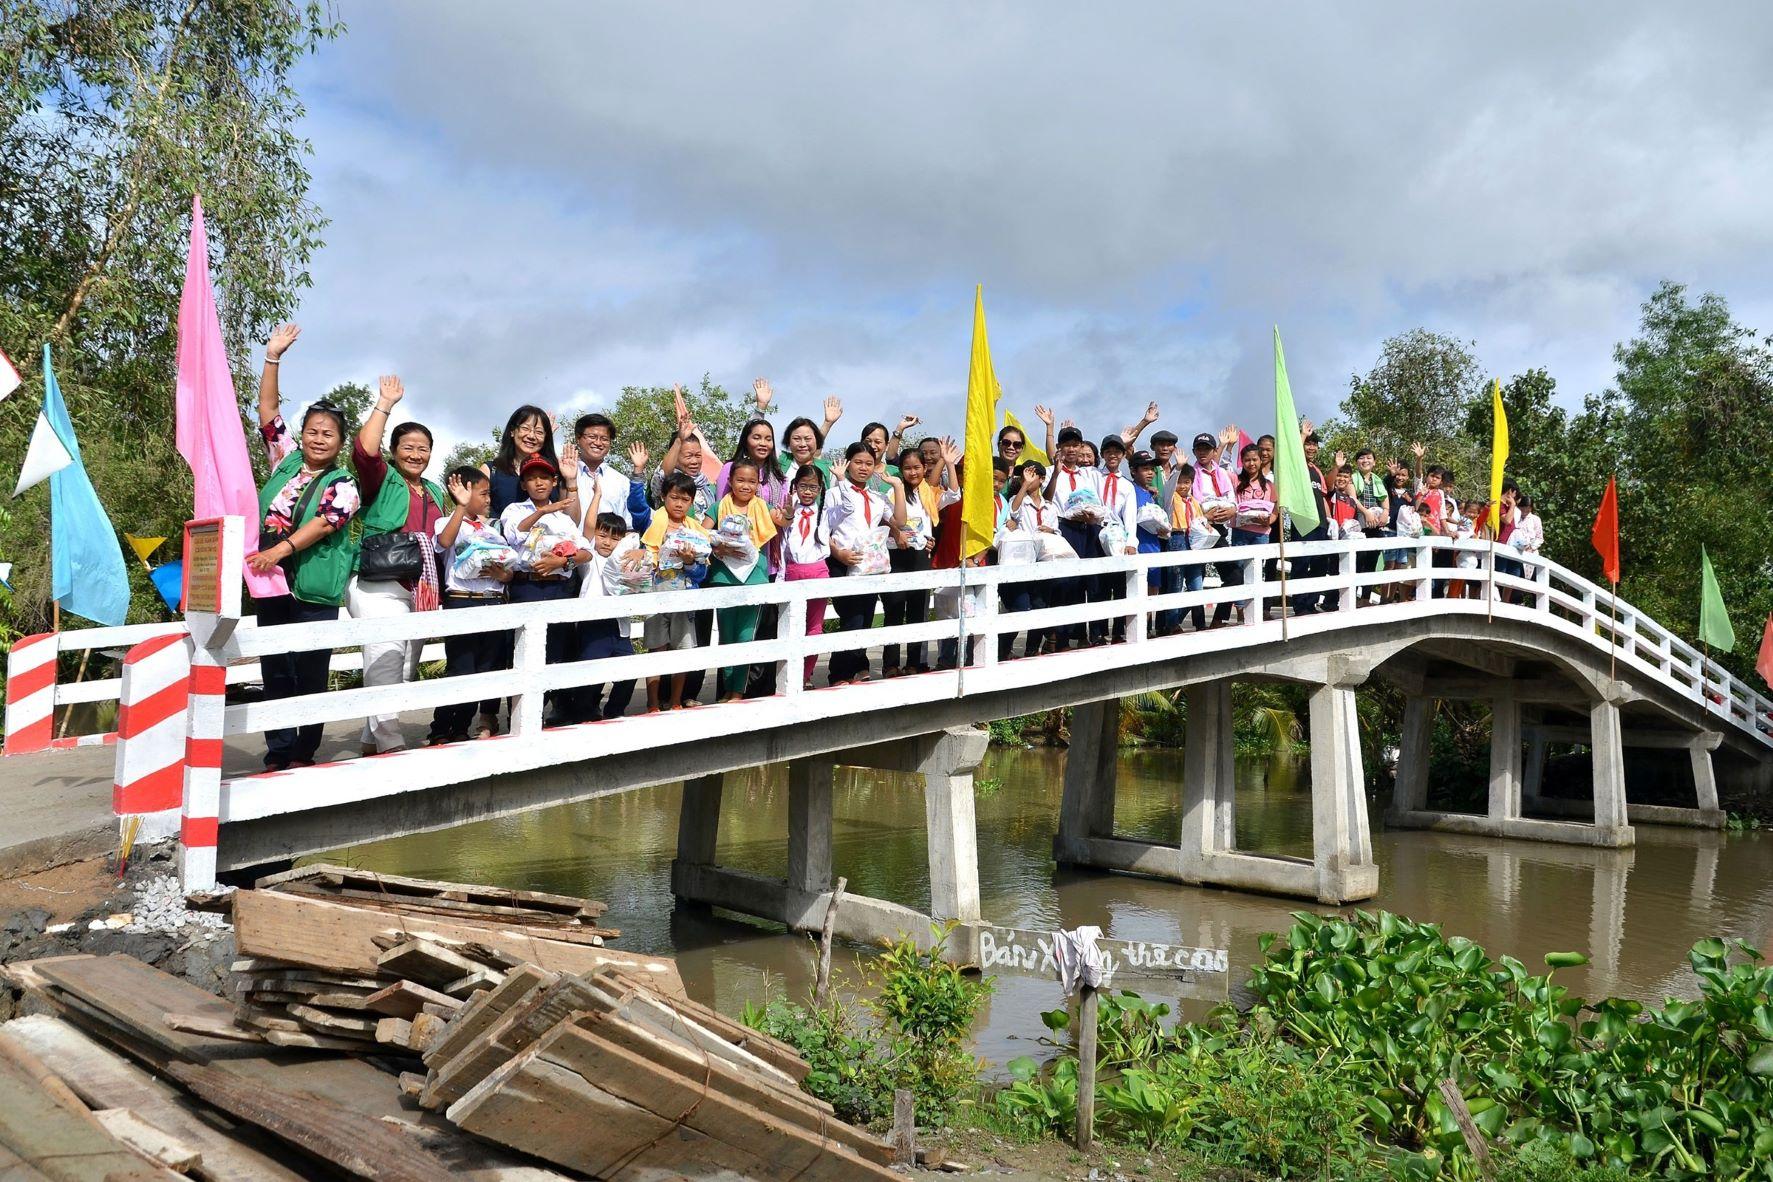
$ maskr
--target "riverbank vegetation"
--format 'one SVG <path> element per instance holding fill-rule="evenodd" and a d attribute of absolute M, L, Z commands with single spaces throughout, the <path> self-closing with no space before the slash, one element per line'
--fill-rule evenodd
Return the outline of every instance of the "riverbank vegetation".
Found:
<path fill-rule="evenodd" d="M 1171 1023 L 1168 1007 L 1127 992 L 1102 997 L 1096 1107 L 1098 1136 L 1127 1155 L 1158 1153 L 1184 1177 L 1469 1180 L 1486 1176 L 1447 1092 L 1463 1104 L 1488 1155 L 1490 1176 L 1515 1182 L 1623 1182 L 1634 1177 L 1773 1179 L 1773 970 L 1743 941 L 1702 940 L 1687 955 L 1700 989 L 1697 999 L 1650 1006 L 1626 999 L 1586 1000 L 1557 982 L 1557 971 L 1585 962 L 1578 953 L 1552 954 L 1540 974 L 1430 924 L 1358 911 L 1351 920 L 1300 913 L 1288 933 L 1263 938 L 1264 957 L 1247 982 L 1255 1002 L 1244 1012 L 1221 1006 L 1205 1023 Z M 988 1088 L 960 1078 L 965 1055 L 954 1039 L 984 994 L 967 992 L 928 956 L 903 945 L 890 951 L 879 976 L 883 999 L 862 1003 L 884 1021 L 871 1043 L 820 1043 L 845 1022 L 840 1005 L 822 1013 L 776 1000 L 748 1019 L 792 1043 L 817 1065 L 807 1085 L 858 1120 L 878 1118 L 903 1065 L 935 1052 L 940 1085 L 919 1096 L 919 1117 L 1032 1143 L 1071 1137 L 1077 1109 L 1078 1066 L 1069 1010 L 1047 1012 L 1049 1057 L 1013 1060 L 1008 1084 Z M 908 1023 L 892 1016 L 907 1000 L 933 1021 Z M 862 1104 L 831 1083 L 845 1074 Z"/>

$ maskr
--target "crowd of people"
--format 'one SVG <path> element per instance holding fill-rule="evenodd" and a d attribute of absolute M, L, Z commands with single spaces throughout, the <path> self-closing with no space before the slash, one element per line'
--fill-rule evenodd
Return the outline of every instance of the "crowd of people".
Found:
<path fill-rule="evenodd" d="M 1490 535 L 1488 500 L 1457 495 L 1454 473 L 1413 447 L 1415 465 L 1335 452 L 1326 470 L 1312 423 L 1299 427 L 1320 524 L 1301 534 L 1276 499 L 1273 435 L 1246 442 L 1236 427 L 1193 435 L 1186 455 L 1174 431 L 1155 429 L 1159 408 L 1097 441 L 1038 405 L 1048 463 L 1032 458 L 1028 435 L 1013 422 L 996 433 L 993 546 L 963 558 L 963 455 L 952 438 L 913 438 L 917 417 L 867 424 L 841 451 L 834 435 L 844 407 L 827 397 L 818 420 L 794 416 L 778 437 L 769 382 L 754 383 L 755 411 L 726 459 L 711 446 L 678 392 L 671 435 L 654 451 L 601 413 L 580 415 L 557 450 L 554 417 L 531 404 L 511 412 L 491 460 L 429 477 L 434 437 L 416 420 L 389 426 L 406 393 L 399 377 L 381 377 L 374 406 L 354 432 L 343 411 L 323 400 L 307 407 L 295 434 L 280 414 L 279 366 L 301 329 L 286 324 L 268 341 L 259 387 L 259 425 L 271 468 L 261 491 L 259 549 L 247 561 L 260 573 L 282 568 L 289 593 L 255 599 L 261 626 L 418 612 L 702 587 L 725 587 L 982 565 L 1027 566 L 1029 577 L 1001 584 L 1005 612 L 1123 598 L 1125 577 L 1068 575 L 1065 562 L 1106 555 L 1231 548 L 1287 540 Z M 843 631 L 954 618 L 968 608 L 959 591 L 854 591 L 836 583 L 807 605 L 806 632 L 821 633 L 830 607 Z M 774 604 L 648 614 L 642 642 L 647 652 L 684 649 L 720 644 L 775 638 L 780 621 Z M 549 627 L 547 661 L 590 660 L 635 652 L 623 619 Z M 445 638 L 448 676 L 508 669 L 514 656 L 511 632 L 475 631 Z M 331 653 L 320 650 L 264 659 L 264 691 L 270 699 L 324 691 Z M 547 704 L 552 723 L 615 717 L 631 709 L 633 681 L 557 692 Z M 438 707 L 427 740 L 435 744 L 500 734 L 501 701 L 494 699 Z M 1031 630 L 1022 635 L 1022 656 L 1123 641 L 1125 618 Z M 1221 586 L 1242 586 L 1253 564 L 1229 557 L 1150 571 L 1153 593 L 1199 591 L 1213 575 Z M 926 643 L 881 646 L 879 676 L 897 677 L 973 660 L 953 638 Z M 1503 486 L 1496 541 L 1522 553 L 1537 552 L 1544 532 L 1531 500 L 1510 482 Z M 363 684 L 390 685 L 417 677 L 420 644 L 389 640 L 363 644 Z M 645 709 L 674 710 L 699 703 L 708 674 L 688 670 L 645 678 Z M 267 732 L 266 767 L 273 770 L 312 765 L 322 734 L 317 724 Z M 1154 636 L 1229 625 L 1239 600 L 1157 611 L 1148 626 Z M 715 701 L 776 694 L 776 664 L 733 664 L 714 673 Z M 405 742 L 397 715 L 367 718 L 360 738 L 365 755 L 400 749 Z M 876 675 L 868 649 L 833 652 L 826 673 L 833 686 Z M 1412 551 L 1365 548 L 1357 559 L 1363 572 L 1409 564 Z M 1333 596 L 1312 590 L 1289 597 L 1295 615 L 1327 610 Z M 1294 580 L 1331 573 L 1329 556 L 1293 559 Z M 1453 571 L 1433 583 L 1436 596 L 1472 594 Z M 1477 553 L 1446 551 L 1436 561 L 1477 566 Z M 1000 634 L 998 659 L 1013 657 L 1017 633 Z M 1520 575 L 1520 559 L 1498 558 L 1498 570 Z M 1405 594 L 1401 580 L 1380 587 L 1381 598 Z M 813 657 L 798 673 L 813 686 Z"/>

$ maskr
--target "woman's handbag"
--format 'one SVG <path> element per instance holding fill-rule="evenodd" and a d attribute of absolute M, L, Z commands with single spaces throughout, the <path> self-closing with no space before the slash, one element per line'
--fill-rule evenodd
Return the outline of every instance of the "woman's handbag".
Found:
<path fill-rule="evenodd" d="M 366 537 L 360 543 L 358 574 L 360 579 L 374 581 L 412 581 L 419 577 L 423 559 L 422 550 L 429 541 L 419 533 L 394 532 Z"/>

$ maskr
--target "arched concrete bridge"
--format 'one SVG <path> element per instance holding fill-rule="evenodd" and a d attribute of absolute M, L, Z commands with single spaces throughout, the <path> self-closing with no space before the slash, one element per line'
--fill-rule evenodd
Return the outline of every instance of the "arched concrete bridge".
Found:
<path fill-rule="evenodd" d="M 1388 824 L 1603 846 L 1631 845 L 1634 821 L 1718 826 L 1719 777 L 1767 778 L 1773 767 L 1773 704 L 1609 592 L 1551 563 L 1528 558 L 1525 578 L 1492 572 L 1493 552 L 1482 544 L 1385 540 L 1288 546 L 1289 559 L 1328 557 L 1332 573 L 1288 582 L 1287 594 L 1329 592 L 1337 610 L 1282 619 L 1282 585 L 1261 575 L 1277 548 L 1116 557 L 1055 566 L 982 568 L 873 577 L 875 591 L 921 588 L 970 601 L 961 617 L 851 634 L 804 635 L 806 604 L 835 585 L 779 584 L 269 628 L 209 624 L 140 641 L 121 678 L 116 800 L 119 814 L 141 816 L 144 834 L 181 837 L 187 883 L 202 886 L 219 871 L 679 780 L 686 782 L 674 887 L 680 896 L 815 928 L 830 896 L 831 769 L 840 764 L 922 774 L 926 787 L 934 916 L 979 921 L 971 778 L 986 745 L 974 723 L 1062 706 L 1076 707 L 1055 851 L 1061 861 L 1184 881 L 1348 903 L 1376 893 L 1356 705 L 1358 688 L 1381 679 L 1405 693 L 1404 735 Z M 1287 858 L 1234 848 L 1230 684 L 1239 679 L 1287 680 L 1310 686 L 1313 858 Z M 517 666 L 508 671 L 264 702 L 224 703 L 232 670 L 267 654 L 514 628 Z M 512 696 L 512 735 L 271 774 L 250 770 L 257 735 L 271 726 L 330 722 L 498 696 Z M 1189 735 L 1178 784 L 1183 821 L 1173 843 L 1132 842 L 1112 832 L 1119 697 L 1181 687 L 1187 696 Z M 779 604 L 779 639 L 549 666 L 542 655 L 548 625 L 742 604 Z M 719 665 L 777 662 L 784 692 L 770 698 L 565 727 L 542 727 L 543 695 L 551 690 Z M 789 878 L 769 882 L 715 864 L 722 773 L 770 762 L 790 763 Z M 1471 816 L 1428 811 L 1427 757 L 1435 700 L 1485 698 L 1495 717 L 1486 812 Z M 973 662 L 955 670 L 829 689 L 801 690 L 802 661 L 855 647 L 947 639 L 977 641 Z M 1685 748 L 1693 775 L 1691 808 L 1629 805 L 1624 768 L 1632 745 Z M 1124 578 L 1125 599 L 1011 614 L 999 610 L 999 586 L 1049 575 Z M 999 662 L 1000 633 L 1124 618 L 1127 643 Z M 1592 799 L 1579 803 L 1539 799 L 1538 770 L 1548 742 L 1582 742 L 1594 751 Z M 1246 584 L 1162 596 L 1146 592 L 1150 568 L 1228 560 L 1251 562 Z M 837 929 L 856 937 L 924 930 L 922 913 L 885 901 L 845 896 Z M 1146 636 L 1147 613 L 1221 602 L 1241 604 L 1245 623 L 1161 638 Z M 1409 567 L 1359 573 L 1361 552 L 1408 549 Z M 1476 554 L 1477 569 L 1431 565 L 1445 549 Z M 1437 597 L 1455 575 L 1476 598 Z M 1395 603 L 1361 602 L 1384 587 L 1397 587 Z"/>

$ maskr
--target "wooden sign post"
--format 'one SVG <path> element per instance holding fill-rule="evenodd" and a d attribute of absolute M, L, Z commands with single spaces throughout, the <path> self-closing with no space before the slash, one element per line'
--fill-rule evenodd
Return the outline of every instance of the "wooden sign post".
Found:
<path fill-rule="evenodd" d="M 1082 1150 L 1092 1144 L 1100 990 L 1144 984 L 1177 996 L 1206 1001 L 1223 1001 L 1227 995 L 1229 963 L 1227 950 L 1099 938 L 1092 943 L 1099 960 L 1094 973 L 1079 973 L 1075 985 L 1079 998 L 1077 1147 Z M 980 970 L 1064 980 L 1056 945 L 1063 934 L 981 925 L 974 929 Z"/>

